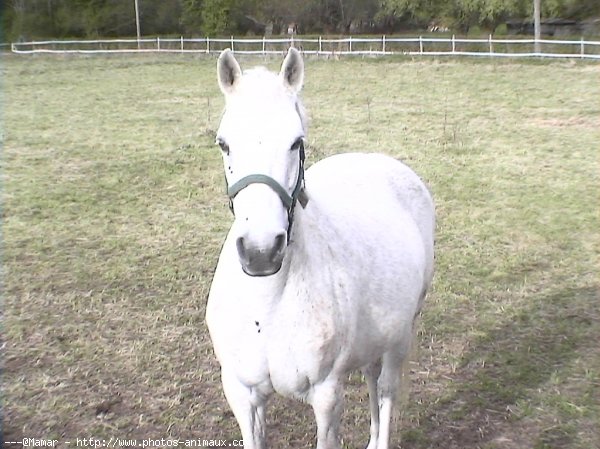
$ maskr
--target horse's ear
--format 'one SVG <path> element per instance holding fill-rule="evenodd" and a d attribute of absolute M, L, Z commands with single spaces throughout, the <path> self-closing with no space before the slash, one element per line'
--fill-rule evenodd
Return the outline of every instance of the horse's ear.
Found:
<path fill-rule="evenodd" d="M 290 47 L 281 67 L 280 76 L 286 86 L 290 88 L 295 92 L 299 92 L 302 88 L 304 75 L 304 66 L 301 54 L 294 47 Z"/>
<path fill-rule="evenodd" d="M 232 93 L 235 89 L 235 85 L 239 80 L 241 78 L 242 72 L 239 64 L 233 55 L 233 52 L 229 49 L 225 49 L 220 55 L 217 62 L 217 73 L 219 86 L 224 95 Z"/>

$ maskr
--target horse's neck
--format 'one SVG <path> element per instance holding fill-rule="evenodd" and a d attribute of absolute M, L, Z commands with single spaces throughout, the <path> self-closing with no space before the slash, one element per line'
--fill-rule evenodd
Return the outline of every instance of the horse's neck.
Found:
<path fill-rule="evenodd" d="M 295 211 L 290 241 L 286 250 L 286 254 L 280 271 L 275 275 L 262 278 L 256 278 L 256 285 L 261 294 L 266 295 L 269 302 L 271 296 L 276 297 L 280 297 L 286 289 L 308 281 L 307 277 L 310 277 L 310 259 L 314 257 L 311 253 L 311 237 L 309 233 L 315 218 L 310 215 L 298 205 Z"/>
<path fill-rule="evenodd" d="M 322 323 L 341 313 L 340 305 L 335 302 L 344 295 L 336 295 L 337 284 L 333 278 L 344 276 L 341 269 L 331 269 L 331 263 L 339 267 L 341 263 L 331 260 L 338 256 L 331 251 L 332 234 L 336 232 L 328 223 L 328 217 L 322 214 L 315 203 L 310 208 L 297 210 L 292 235 L 281 270 L 273 276 L 255 278 L 245 277 L 247 284 L 242 288 L 252 298 L 244 304 L 253 319 L 261 323 L 283 323 L 296 329 L 308 329 L 317 322 Z M 324 264 L 323 257 L 329 258 Z M 317 310 L 319 318 L 314 317 Z"/>
<path fill-rule="evenodd" d="M 312 286 L 318 279 L 321 272 L 320 268 L 323 264 L 323 248 L 328 246 L 327 235 L 331 232 L 331 228 L 328 224 L 328 218 L 319 207 L 316 201 L 309 202 L 308 208 L 296 207 L 293 228 L 282 271 L 285 281 L 282 285 L 283 288 L 295 288 L 309 288 L 308 285 Z"/>

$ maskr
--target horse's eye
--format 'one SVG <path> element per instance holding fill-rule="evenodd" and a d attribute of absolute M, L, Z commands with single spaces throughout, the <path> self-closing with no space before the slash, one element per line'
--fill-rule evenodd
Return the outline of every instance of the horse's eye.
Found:
<path fill-rule="evenodd" d="M 290 150 L 294 151 L 295 150 L 299 150 L 303 145 L 304 141 L 305 140 L 301 137 L 294 142 L 290 148 Z"/>
<path fill-rule="evenodd" d="M 228 155 L 229 155 L 229 147 L 227 143 L 223 140 L 221 139 L 217 139 L 216 142 L 220 147 L 223 152 Z"/>

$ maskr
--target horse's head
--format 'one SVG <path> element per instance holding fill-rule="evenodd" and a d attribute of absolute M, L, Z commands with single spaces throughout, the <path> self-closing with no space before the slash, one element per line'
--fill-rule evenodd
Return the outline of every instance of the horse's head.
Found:
<path fill-rule="evenodd" d="M 281 267 L 290 236 L 296 200 L 302 195 L 305 127 L 304 111 L 297 97 L 303 82 L 303 61 L 298 51 L 291 47 L 278 75 L 261 68 L 248 71 L 242 74 L 241 68 L 230 50 L 223 51 L 218 60 L 217 69 L 219 86 L 225 97 L 226 107 L 217 134 L 217 142 L 222 150 L 228 192 L 235 218 L 233 228 L 239 259 L 244 271 L 251 276 L 264 276 L 276 273 Z"/>

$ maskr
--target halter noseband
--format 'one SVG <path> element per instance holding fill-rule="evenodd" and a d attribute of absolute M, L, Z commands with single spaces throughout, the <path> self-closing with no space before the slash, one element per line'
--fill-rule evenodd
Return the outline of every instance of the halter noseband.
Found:
<path fill-rule="evenodd" d="M 235 215 L 233 204 L 233 200 L 240 191 L 252 184 L 264 184 L 268 186 L 278 195 L 287 211 L 288 217 L 288 224 L 287 235 L 288 243 L 290 238 L 296 202 L 300 201 L 302 207 L 305 208 L 309 198 L 303 193 L 304 181 L 304 167 L 305 153 L 303 141 L 298 149 L 299 153 L 299 166 L 298 175 L 294 189 L 290 195 L 284 187 L 271 177 L 263 174 L 251 174 L 242 178 L 227 189 L 227 193 L 229 198 L 229 205 L 231 212 Z"/>

